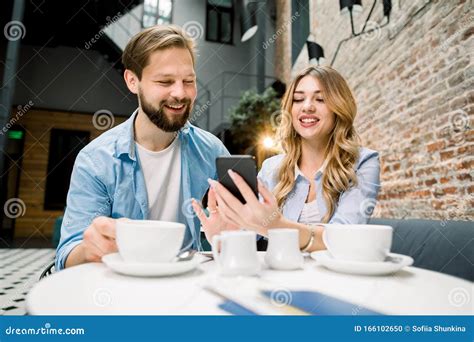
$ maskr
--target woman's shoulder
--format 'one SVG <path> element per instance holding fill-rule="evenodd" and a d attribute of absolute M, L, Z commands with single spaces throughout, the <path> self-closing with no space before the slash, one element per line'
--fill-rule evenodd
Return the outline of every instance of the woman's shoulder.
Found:
<path fill-rule="evenodd" d="M 271 171 L 279 168 L 280 165 L 285 155 L 283 154 L 280 154 L 273 156 L 263 161 L 261 170 L 262 172 Z"/>
<path fill-rule="evenodd" d="M 379 154 L 377 151 L 367 148 L 363 147 L 359 147 L 359 156 L 358 160 L 356 164 L 356 168 L 358 169 L 364 164 L 371 163 L 379 164 L 380 162 L 379 158 Z"/>
<path fill-rule="evenodd" d="M 377 151 L 364 147 L 360 147 L 359 150 L 359 160 L 361 161 L 366 160 L 372 158 L 378 158 L 379 154 Z"/>
<path fill-rule="evenodd" d="M 285 155 L 283 154 L 279 154 L 266 159 L 263 163 L 259 173 L 259 177 L 270 190 L 274 188 L 278 182 L 278 175 L 281 164 Z"/>

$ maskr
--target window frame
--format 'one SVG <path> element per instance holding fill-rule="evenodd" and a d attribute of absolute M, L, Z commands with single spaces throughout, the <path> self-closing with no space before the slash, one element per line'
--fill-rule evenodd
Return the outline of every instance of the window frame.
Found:
<path fill-rule="evenodd" d="M 174 0 L 170 0 L 171 2 L 171 9 L 169 17 L 166 17 L 159 15 L 160 5 L 160 0 L 157 0 L 157 2 L 156 13 L 151 12 L 146 10 L 145 5 L 146 4 L 143 4 L 143 8 L 142 21 L 141 22 L 142 28 L 147 28 L 156 25 L 158 25 L 158 21 L 161 19 L 165 22 L 160 24 L 167 24 L 167 23 L 171 24 L 172 22 L 174 7 Z M 145 26 L 145 16 L 151 17 L 155 19 L 155 20 L 154 24 L 149 26 Z"/>
<path fill-rule="evenodd" d="M 225 44 L 230 45 L 234 45 L 234 17 L 235 19 L 234 3 L 232 2 L 230 7 L 221 6 L 212 4 L 207 0 L 206 1 L 206 32 L 205 39 L 209 42 Z M 222 24 L 223 20 L 222 17 L 222 13 L 226 13 L 230 15 L 231 26 L 230 27 L 230 41 L 223 41 L 222 34 Z M 217 38 L 216 40 L 209 38 L 210 29 L 209 27 L 210 11 L 216 11 L 218 15 L 217 26 Z"/>

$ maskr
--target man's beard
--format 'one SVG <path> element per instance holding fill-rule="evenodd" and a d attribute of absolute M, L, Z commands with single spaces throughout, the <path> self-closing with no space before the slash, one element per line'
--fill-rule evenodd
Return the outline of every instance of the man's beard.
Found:
<path fill-rule="evenodd" d="M 189 117 L 192 108 L 191 104 L 191 100 L 187 98 L 182 100 L 178 102 L 173 102 L 172 105 L 185 105 L 185 112 L 180 115 L 173 115 L 173 119 L 168 118 L 164 111 L 164 106 L 168 102 L 164 100 L 160 102 L 159 108 L 156 108 L 152 105 L 146 101 L 141 92 L 139 92 L 140 105 L 142 110 L 147 116 L 153 124 L 162 130 L 166 132 L 175 132 L 182 128 L 186 123 Z"/>

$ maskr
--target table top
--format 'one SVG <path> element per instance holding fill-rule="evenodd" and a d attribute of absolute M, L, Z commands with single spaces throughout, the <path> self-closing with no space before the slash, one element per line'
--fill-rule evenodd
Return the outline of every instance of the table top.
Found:
<path fill-rule="evenodd" d="M 206 290 L 205 286 L 211 283 L 237 288 L 239 292 L 250 284 L 270 284 L 279 289 L 316 291 L 384 314 L 399 315 L 473 315 L 472 295 L 474 284 L 463 279 L 415 267 L 407 267 L 397 273 L 387 276 L 366 276 L 337 273 L 318 265 L 316 261 L 306 257 L 303 269 L 294 271 L 279 271 L 268 269 L 263 262 L 263 253 L 260 253 L 263 268 L 258 277 L 247 278 L 243 277 L 232 278 L 220 276 L 217 264 L 199 255 L 204 260 L 195 270 L 178 276 L 150 278 L 130 277 L 116 273 L 101 263 L 90 263 L 72 267 L 54 274 L 40 281 L 28 294 L 26 306 L 28 313 L 34 315 L 224 315 L 228 313 L 218 307 L 224 300 L 219 296 Z"/>

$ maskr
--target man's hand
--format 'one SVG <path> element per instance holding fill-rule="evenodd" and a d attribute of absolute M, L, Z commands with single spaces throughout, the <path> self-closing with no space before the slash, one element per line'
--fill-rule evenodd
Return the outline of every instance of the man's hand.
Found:
<path fill-rule="evenodd" d="M 115 224 L 117 220 L 107 217 L 96 217 L 90 226 L 85 229 L 83 236 L 83 241 L 71 251 L 66 260 L 65 266 L 68 267 L 89 262 L 100 262 L 103 255 L 117 252 L 117 247 L 115 239 Z"/>
<path fill-rule="evenodd" d="M 211 188 L 208 195 L 208 206 L 209 216 L 206 215 L 201 205 L 193 198 L 192 206 L 201 223 L 201 224 L 206 236 L 206 239 L 211 243 L 213 236 L 219 234 L 223 231 L 233 230 L 237 230 L 240 228 L 238 226 L 232 223 L 225 222 L 222 218 L 220 214 L 217 206 L 216 197 L 215 191 Z"/>

